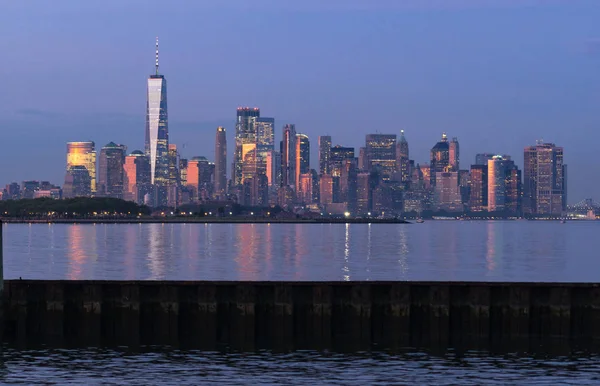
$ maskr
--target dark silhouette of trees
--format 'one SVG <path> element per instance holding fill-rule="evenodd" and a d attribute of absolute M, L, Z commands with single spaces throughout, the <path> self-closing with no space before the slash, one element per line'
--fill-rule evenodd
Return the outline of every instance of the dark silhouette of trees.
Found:
<path fill-rule="evenodd" d="M 143 205 L 139 205 L 133 202 L 120 199 L 103 197 L 99 198 L 79 197 L 59 200 L 48 198 L 9 200 L 0 201 L 0 217 L 30 218 L 35 217 L 72 218 L 95 216 L 110 216 L 131 217 L 150 214 L 150 209 Z"/>

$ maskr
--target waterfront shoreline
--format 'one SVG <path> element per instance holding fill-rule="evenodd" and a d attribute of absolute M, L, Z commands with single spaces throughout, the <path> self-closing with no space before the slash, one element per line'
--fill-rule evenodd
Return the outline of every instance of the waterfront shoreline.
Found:
<path fill-rule="evenodd" d="M 183 224 L 187 223 L 194 224 L 412 224 L 408 221 L 399 219 L 291 219 L 249 218 L 166 218 L 143 218 L 121 219 L 24 219 L 4 218 L 0 220 L 4 223 L 23 224 L 150 224 L 154 223 L 173 224 Z"/>

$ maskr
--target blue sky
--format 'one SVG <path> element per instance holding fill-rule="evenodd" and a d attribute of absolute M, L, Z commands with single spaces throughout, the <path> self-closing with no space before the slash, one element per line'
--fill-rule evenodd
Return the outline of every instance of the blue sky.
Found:
<path fill-rule="evenodd" d="M 542 139 L 564 146 L 569 170 L 569 202 L 588 197 L 600 198 L 600 168 L 596 143 L 600 120 L 600 27 L 596 21 L 600 11 L 600 0 L 279 0 L 169 1 L 119 0 L 97 1 L 63 0 L 0 1 L 0 77 L 0 127 L 3 145 L 0 154 L 0 184 L 27 179 L 44 179 L 63 184 L 67 140 L 94 140 L 99 147 L 111 141 L 126 144 L 131 151 L 144 146 L 145 83 L 154 66 L 154 38 L 160 36 L 161 72 L 167 77 L 171 142 L 183 146 L 183 156 L 214 156 L 214 130 L 218 124 L 227 127 L 231 145 L 237 106 L 260 106 L 262 115 L 275 117 L 279 141 L 283 124 L 293 123 L 316 143 L 318 135 L 331 134 L 335 144 L 360 147 L 367 133 L 398 133 L 404 128 L 415 162 L 427 162 L 430 149 L 444 132 L 459 138 L 463 168 L 472 163 L 477 152 L 511 153 L 521 166 L 524 147 Z M 312 167 L 318 163 L 313 151 Z"/>

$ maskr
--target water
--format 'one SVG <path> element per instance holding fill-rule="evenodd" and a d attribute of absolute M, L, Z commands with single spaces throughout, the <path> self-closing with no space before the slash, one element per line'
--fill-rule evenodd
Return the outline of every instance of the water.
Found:
<path fill-rule="evenodd" d="M 404 225 L 388 224 L 79 224 L 4 224 L 5 274 L 6 278 L 50 279 L 239 280 L 451 280 L 598 282 L 600 239 L 600 222 L 530 222 L 524 221 L 488 222 L 428 221 L 423 224 Z M 33 350 L 4 348 L 4 366 L 0 368 L 0 384 L 120 384 L 127 385 L 296 384 L 300 385 L 323 384 L 356 385 L 374 384 L 465 385 L 493 384 L 546 385 L 600 385 L 600 355 L 581 353 L 534 353 L 524 354 L 446 351 L 438 354 L 406 349 L 403 353 L 376 352 L 348 354 L 321 352 L 295 352 L 284 354 L 265 352 L 242 353 L 186 351 L 163 348 L 150 348 L 135 352 L 111 349 Z"/>
<path fill-rule="evenodd" d="M 402 280 L 598 282 L 600 269 L 600 236 L 600 222 L 578 222 L 482 221 L 427 221 L 422 224 L 98 224 L 4 224 L 5 278 L 33 279 L 198 280 L 288 280 L 298 281 L 337 280 Z"/>
<path fill-rule="evenodd" d="M 0 381 L 4 384 L 27 384 L 44 383 L 88 385 L 108 384 L 113 385 L 191 385 L 232 384 L 273 385 L 277 384 L 298 385 L 385 385 L 389 384 L 406 385 L 504 385 L 508 384 L 531 385 L 596 385 L 600 383 L 600 357 L 583 354 L 563 357 L 548 357 L 510 354 L 498 355 L 474 352 L 460 353 L 450 351 L 436 355 L 423 352 L 386 353 L 382 352 L 350 354 L 299 352 L 287 354 L 276 354 L 267 352 L 249 353 L 219 353 L 167 350 L 153 350 L 135 353 L 111 350 L 90 349 L 86 350 L 52 350 L 22 351 L 8 350 L 5 354 L 5 366 L 0 371 Z"/>

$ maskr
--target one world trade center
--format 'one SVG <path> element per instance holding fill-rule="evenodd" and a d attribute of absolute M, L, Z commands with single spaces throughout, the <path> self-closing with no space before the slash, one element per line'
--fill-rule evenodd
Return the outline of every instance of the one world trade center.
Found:
<path fill-rule="evenodd" d="M 155 74 L 149 76 L 147 86 L 147 102 L 146 117 L 145 140 L 145 152 L 150 161 L 150 182 L 155 187 L 153 200 L 155 206 L 161 206 L 166 204 L 166 185 L 168 184 L 169 168 L 168 148 L 169 144 L 167 104 L 167 86 L 165 77 L 159 74 L 158 45 L 158 37 L 156 40 L 156 51 Z"/>

